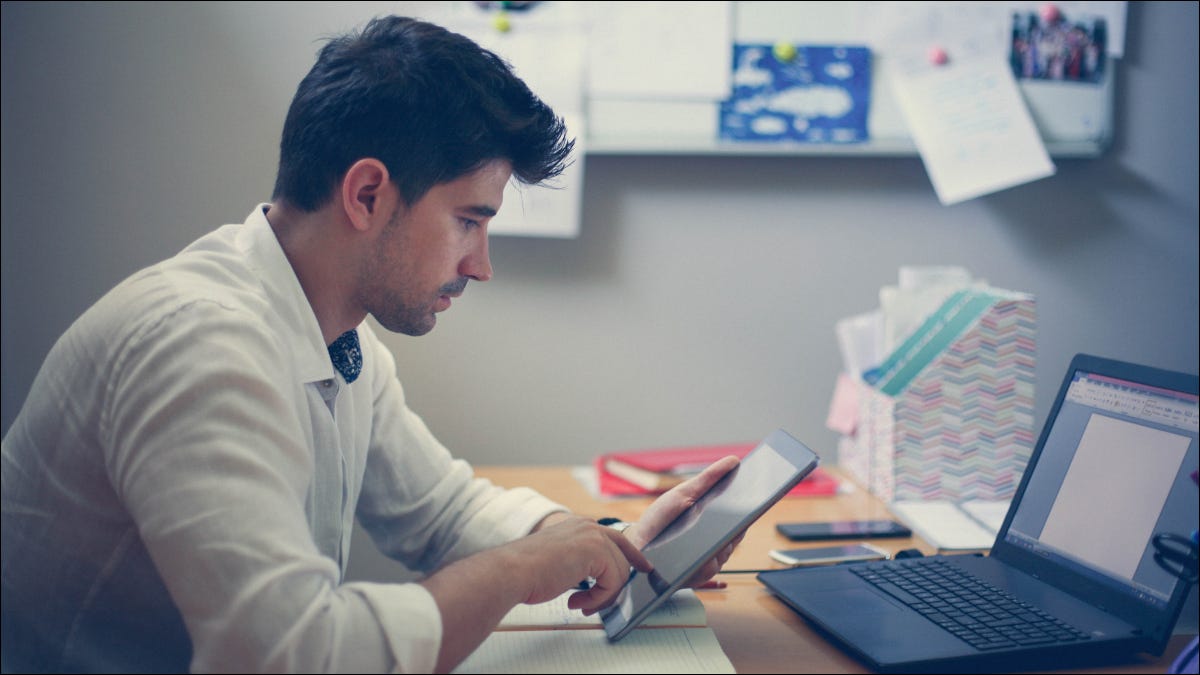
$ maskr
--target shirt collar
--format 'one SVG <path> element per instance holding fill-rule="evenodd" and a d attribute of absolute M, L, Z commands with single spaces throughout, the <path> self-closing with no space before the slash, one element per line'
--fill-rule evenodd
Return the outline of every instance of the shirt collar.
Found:
<path fill-rule="evenodd" d="M 247 217 L 238 240 L 239 247 L 245 252 L 248 263 L 260 272 L 259 276 L 265 293 L 283 324 L 280 331 L 281 338 L 288 342 L 295 359 L 298 374 L 304 383 L 333 379 L 334 367 L 317 320 L 297 277 L 265 215 L 268 203 L 257 206 Z"/>

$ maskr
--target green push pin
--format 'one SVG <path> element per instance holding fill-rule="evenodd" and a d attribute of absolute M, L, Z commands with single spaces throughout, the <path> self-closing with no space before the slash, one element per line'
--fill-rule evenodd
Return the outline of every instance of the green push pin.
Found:
<path fill-rule="evenodd" d="M 508 33 L 511 29 L 511 22 L 508 16 L 507 12 L 501 11 L 495 15 L 492 22 L 494 27 L 501 33 Z"/>
<path fill-rule="evenodd" d="M 784 63 L 790 62 L 796 57 L 797 51 L 793 44 L 785 42 L 777 42 L 773 48 L 773 53 L 777 61 Z"/>

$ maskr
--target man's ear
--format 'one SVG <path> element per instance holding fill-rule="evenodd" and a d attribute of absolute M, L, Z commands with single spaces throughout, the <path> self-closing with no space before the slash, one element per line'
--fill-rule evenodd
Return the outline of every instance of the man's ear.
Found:
<path fill-rule="evenodd" d="M 388 217 L 392 210 L 382 203 L 387 200 L 387 193 L 384 189 L 388 182 L 389 175 L 386 167 L 380 160 L 373 158 L 362 158 L 355 162 L 345 173 L 341 182 L 341 197 L 346 216 L 357 230 L 367 231 L 377 222 Z"/>

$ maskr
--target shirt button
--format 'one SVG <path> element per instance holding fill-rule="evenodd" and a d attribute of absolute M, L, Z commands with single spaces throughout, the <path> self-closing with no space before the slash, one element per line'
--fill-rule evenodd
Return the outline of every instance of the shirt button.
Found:
<path fill-rule="evenodd" d="M 335 382 L 331 379 L 327 379 L 320 382 L 321 386 L 325 388 L 329 388 L 333 386 Z"/>

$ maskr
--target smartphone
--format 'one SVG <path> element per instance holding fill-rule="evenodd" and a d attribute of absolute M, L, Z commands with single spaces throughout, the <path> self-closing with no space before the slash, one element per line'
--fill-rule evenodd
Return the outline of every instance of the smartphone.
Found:
<path fill-rule="evenodd" d="M 815 548 L 782 550 L 776 549 L 769 551 L 770 558 L 790 566 L 810 566 L 827 565 L 855 561 L 879 560 L 886 559 L 890 556 L 886 551 L 866 543 L 858 543 Z"/>
<path fill-rule="evenodd" d="M 845 521 L 789 523 L 777 523 L 776 528 L 779 533 L 794 541 L 809 541 L 870 538 L 905 537 L 913 536 L 911 530 L 898 522 L 891 520 L 847 520 Z"/>

